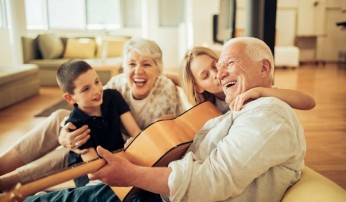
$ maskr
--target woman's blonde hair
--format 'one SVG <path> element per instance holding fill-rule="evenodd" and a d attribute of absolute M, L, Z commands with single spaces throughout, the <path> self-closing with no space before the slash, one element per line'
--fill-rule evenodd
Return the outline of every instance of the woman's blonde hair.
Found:
<path fill-rule="evenodd" d="M 181 62 L 180 66 L 179 77 L 181 86 L 185 93 L 189 102 L 193 105 L 195 105 L 202 102 L 206 100 L 210 100 L 215 101 L 215 96 L 212 94 L 208 92 L 198 93 L 196 87 L 196 82 L 192 74 L 191 69 L 191 64 L 193 60 L 199 56 L 204 55 L 206 55 L 218 61 L 219 57 L 219 56 L 216 52 L 209 48 L 205 47 L 197 46 L 188 51 L 187 52 Z"/>
<path fill-rule="evenodd" d="M 141 55 L 147 56 L 153 59 L 159 70 L 160 74 L 162 73 L 163 69 L 162 52 L 160 48 L 157 44 L 157 43 L 151 40 L 140 38 L 136 38 L 129 40 L 125 45 L 123 51 L 123 58 L 124 56 L 123 63 L 123 64 L 124 69 L 127 65 L 126 61 L 127 61 L 128 54 L 132 51 L 134 51 Z"/>

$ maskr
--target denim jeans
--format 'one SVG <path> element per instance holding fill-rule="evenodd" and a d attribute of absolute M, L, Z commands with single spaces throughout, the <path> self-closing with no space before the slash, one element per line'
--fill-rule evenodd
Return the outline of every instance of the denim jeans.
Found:
<path fill-rule="evenodd" d="M 79 187 L 80 188 L 65 189 L 60 191 L 41 194 L 28 197 L 23 201 L 28 202 L 35 202 L 52 201 L 56 202 L 59 201 L 61 202 L 66 201 L 71 202 L 78 201 L 109 202 L 120 202 L 120 199 L 115 195 L 113 191 L 108 185 L 104 184 L 98 184 L 98 185 Z M 162 202 L 160 195 L 148 192 L 144 192 L 143 194 L 136 196 L 132 196 L 129 201 L 138 202 Z"/>

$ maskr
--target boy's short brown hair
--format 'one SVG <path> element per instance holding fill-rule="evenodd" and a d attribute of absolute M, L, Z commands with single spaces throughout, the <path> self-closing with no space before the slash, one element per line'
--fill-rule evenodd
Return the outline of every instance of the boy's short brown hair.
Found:
<path fill-rule="evenodd" d="M 69 61 L 64 63 L 58 68 L 56 77 L 58 85 L 62 90 L 64 93 L 66 92 L 70 94 L 74 94 L 75 85 L 74 82 L 80 75 L 93 68 L 86 62 L 84 61 Z"/>

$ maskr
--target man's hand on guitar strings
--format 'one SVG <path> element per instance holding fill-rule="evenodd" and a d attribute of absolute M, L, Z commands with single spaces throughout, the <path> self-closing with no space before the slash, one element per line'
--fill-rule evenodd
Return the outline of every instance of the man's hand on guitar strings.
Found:
<path fill-rule="evenodd" d="M 99 179 L 111 186 L 129 186 L 128 181 L 128 180 L 131 175 L 132 170 L 135 166 L 135 165 L 131 163 L 126 159 L 116 155 L 103 148 L 100 146 L 98 146 L 97 149 L 98 154 L 107 162 L 107 164 L 94 173 L 92 173 L 90 179 L 92 180 Z"/>

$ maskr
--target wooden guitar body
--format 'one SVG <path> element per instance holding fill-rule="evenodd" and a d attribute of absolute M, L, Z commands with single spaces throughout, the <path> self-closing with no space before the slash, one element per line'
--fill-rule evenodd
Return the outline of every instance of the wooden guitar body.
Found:
<path fill-rule="evenodd" d="M 152 167 L 154 166 L 159 167 L 167 166 L 171 161 L 179 159 L 183 156 L 190 145 L 195 135 L 207 121 L 221 115 L 221 112 L 210 102 L 203 102 L 180 115 L 179 117 L 171 120 L 164 120 L 156 122 L 150 125 L 138 135 L 131 145 L 128 146 L 123 153 L 119 153 L 122 155 L 134 164 Z M 111 187 L 121 201 L 126 201 L 131 195 L 136 194 L 140 191 L 138 188 L 128 187 Z"/>
<path fill-rule="evenodd" d="M 123 151 L 115 153 L 114 155 L 120 155 L 135 164 L 143 166 L 152 167 L 154 166 L 159 167 L 167 166 L 171 161 L 179 159 L 183 156 L 191 143 L 195 135 L 209 119 L 214 118 L 222 114 L 211 102 L 207 101 L 199 104 L 175 118 L 170 120 L 161 120 L 153 123 L 147 127 L 140 133 L 136 137 Z M 98 159 L 90 162 L 86 162 L 58 173 L 51 175 L 30 183 L 19 186 L 9 192 L 6 192 L 0 195 L 0 202 L 17 201 L 21 201 L 26 197 L 43 190 L 61 183 L 81 176 L 86 174 L 95 172 L 106 164 L 105 159 Z M 120 200 L 127 201 L 132 195 L 141 191 L 140 189 L 132 187 L 111 187 Z"/>

